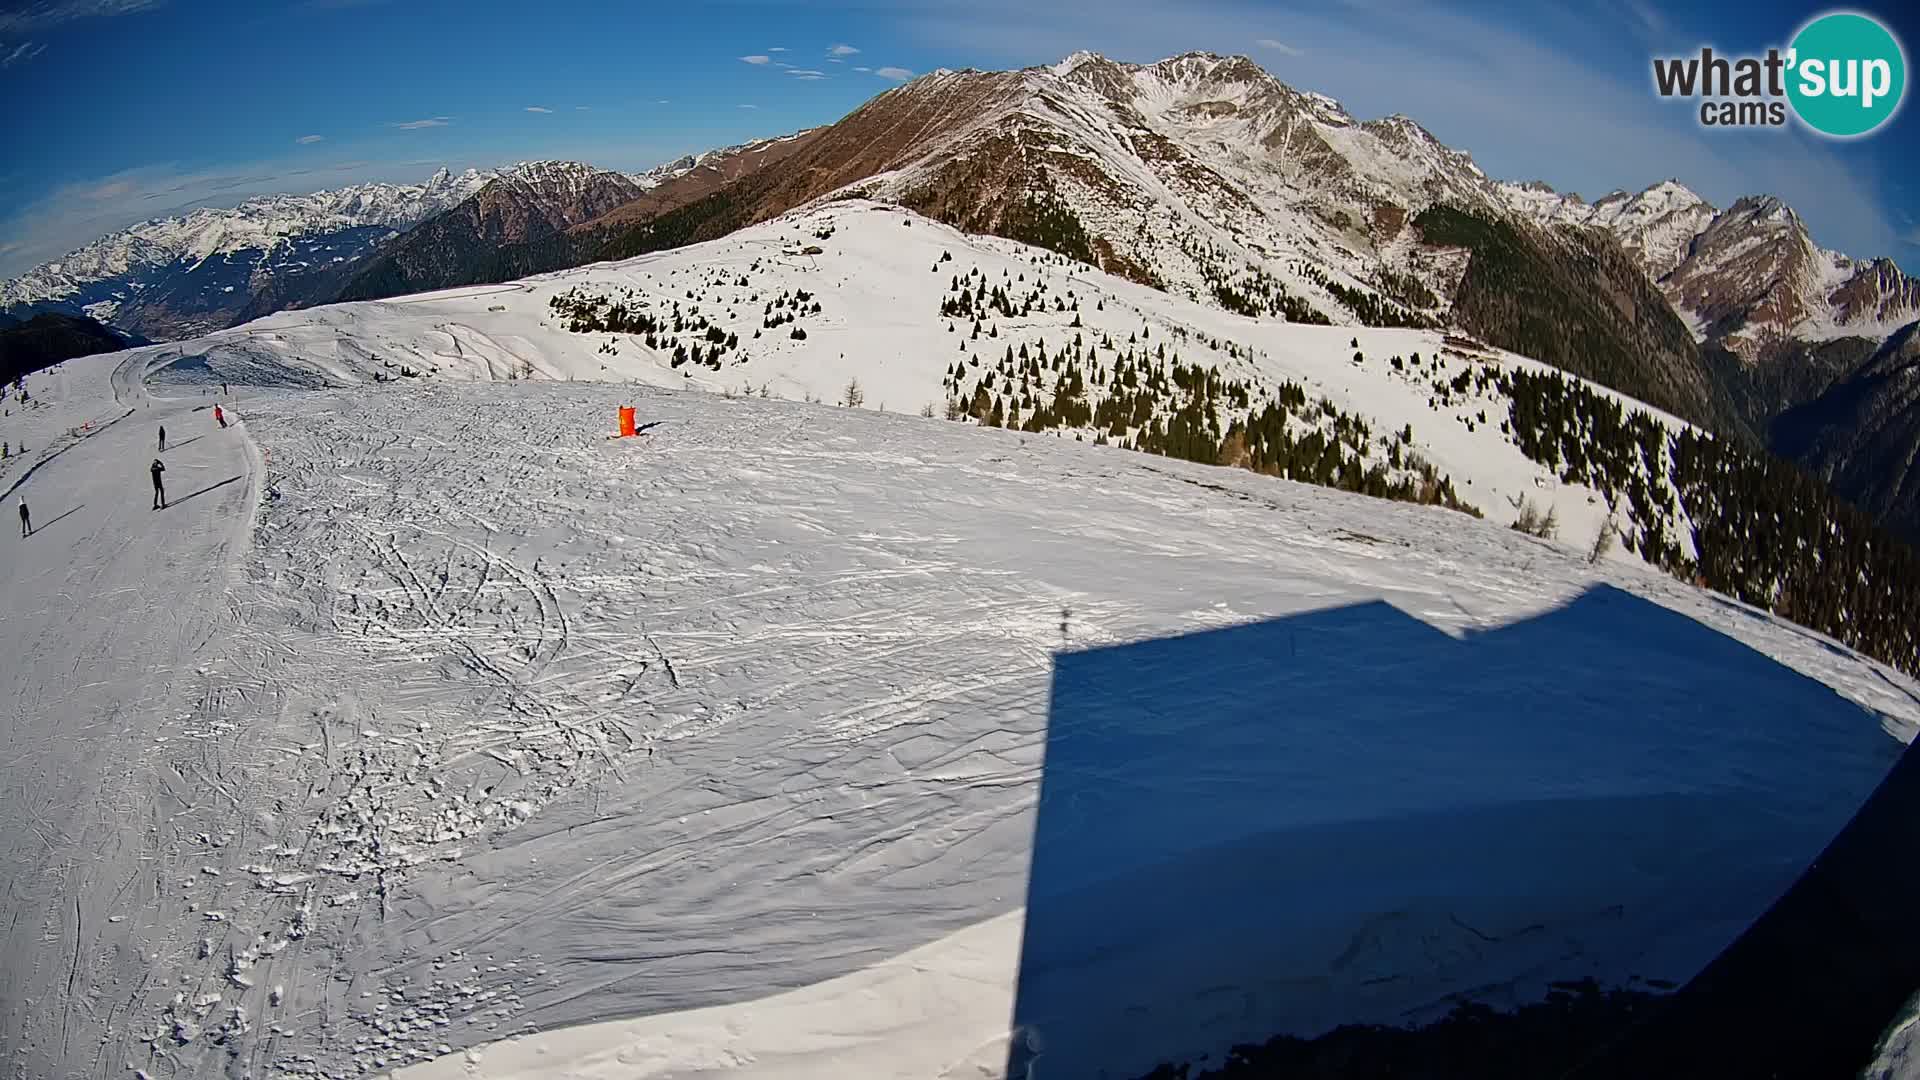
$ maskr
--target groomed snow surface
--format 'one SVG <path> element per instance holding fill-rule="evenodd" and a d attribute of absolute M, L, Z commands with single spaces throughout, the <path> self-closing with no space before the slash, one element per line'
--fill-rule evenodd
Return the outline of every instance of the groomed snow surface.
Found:
<path fill-rule="evenodd" d="M 1588 565 L 1583 535 L 1550 544 L 1474 518 L 1071 441 L 865 410 L 596 382 L 415 380 L 341 386 L 371 370 L 348 346 L 444 332 L 448 303 L 484 310 L 514 291 L 276 316 L 272 348 L 170 347 L 75 361 L 27 380 L 39 404 L 1 420 L 43 465 L 0 474 L 30 500 L 40 531 L 0 557 L 0 698 L 10 752 L 0 770 L 4 1038 L 17 1076 L 884 1077 L 1128 1076 L 1282 1031 L 1433 1017 L 1464 993 L 1498 1004 L 1535 1000 L 1552 979 L 1682 983 L 1778 896 L 1851 815 L 1920 725 L 1920 688 L 1827 639 L 1621 560 Z M 834 387 L 844 344 L 753 361 Z M 593 362 L 548 338 L 488 335 L 538 364 Z M 149 511 L 146 468 L 163 421 L 173 508 Z M 1293 358 L 1319 355 L 1313 340 L 1247 324 Z M 294 319 L 333 329 L 363 319 L 365 337 L 294 336 Z M 645 435 L 609 440 L 617 406 L 636 406 Z M 614 374 L 684 382 L 649 360 Z M 205 407 L 218 398 L 237 426 L 218 430 Z"/>

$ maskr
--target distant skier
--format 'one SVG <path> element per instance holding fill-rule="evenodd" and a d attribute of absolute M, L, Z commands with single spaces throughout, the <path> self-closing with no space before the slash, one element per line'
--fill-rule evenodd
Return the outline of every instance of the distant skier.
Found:
<path fill-rule="evenodd" d="M 158 429 L 158 450 L 163 453 L 166 448 L 166 430 L 163 424 Z"/>
<path fill-rule="evenodd" d="M 223 381 L 222 384 L 222 396 L 230 396 L 227 383 Z"/>
<path fill-rule="evenodd" d="M 213 409 L 213 415 L 216 421 L 221 428 L 226 428 L 227 424 L 223 410 L 217 403 Z"/>
<path fill-rule="evenodd" d="M 22 498 L 19 503 L 18 511 L 21 523 L 23 539 L 31 535 L 32 529 L 28 504 Z"/>
<path fill-rule="evenodd" d="M 163 481 L 164 463 L 157 457 L 150 466 L 150 470 L 154 492 L 153 510 L 162 509 L 167 505 Z"/>

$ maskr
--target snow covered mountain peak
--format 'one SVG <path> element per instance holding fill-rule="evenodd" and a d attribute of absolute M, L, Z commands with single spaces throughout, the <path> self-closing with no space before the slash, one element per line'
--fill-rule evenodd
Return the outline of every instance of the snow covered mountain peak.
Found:
<path fill-rule="evenodd" d="M 626 182 L 626 176 L 576 161 L 538 160 L 521 162 L 501 171 L 495 178 L 495 182 L 510 185 L 554 199 L 576 199 L 613 178 Z"/>
<path fill-rule="evenodd" d="M 536 180 L 596 175 L 603 171 L 597 167 L 576 161 L 551 159 L 523 161 L 501 170 L 499 174 L 503 178 Z"/>
<path fill-rule="evenodd" d="M 1642 192 L 1640 197 L 1644 200 L 1662 200 L 1674 206 L 1703 204 L 1707 201 L 1676 178 L 1671 178 L 1652 185 Z"/>
<path fill-rule="evenodd" d="M 1081 50 L 1075 52 L 1050 67 L 1055 75 L 1064 77 L 1072 74 L 1076 69 L 1084 64 L 1095 62 L 1104 62 L 1105 58 L 1096 52 Z"/>
<path fill-rule="evenodd" d="M 1716 209 L 1680 181 L 1668 178 L 1635 193 L 1615 190 L 1589 204 L 1573 193 L 1559 193 L 1543 182 L 1503 183 L 1496 186 L 1508 209 L 1546 225 L 1571 225 L 1604 229 L 1614 235 L 1624 249 L 1642 263 L 1649 277 L 1657 281 L 1672 273 L 1686 256 L 1691 242 L 1714 220 Z"/>

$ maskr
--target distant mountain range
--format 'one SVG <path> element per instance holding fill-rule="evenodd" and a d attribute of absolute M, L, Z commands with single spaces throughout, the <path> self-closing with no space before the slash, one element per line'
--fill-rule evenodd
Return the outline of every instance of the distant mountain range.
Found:
<path fill-rule="evenodd" d="M 48 311 L 85 315 L 157 339 L 179 338 L 230 325 L 259 292 L 272 291 L 298 296 L 289 281 L 318 278 L 331 268 L 358 260 L 402 231 L 461 202 L 479 190 L 494 174 L 475 171 L 454 175 L 442 169 L 420 185 L 367 184 L 303 195 L 271 195 L 250 199 L 232 209 L 200 209 L 183 216 L 148 220 L 107 236 L 0 286 L 0 312 L 18 316 Z"/>
<path fill-rule="evenodd" d="M 856 195 L 897 203 L 961 228 L 1036 244 L 1168 291 L 1258 317 L 1363 325 L 1452 326 L 1614 387 L 1726 436 L 1793 454 L 1888 524 L 1920 537 L 1920 419 L 1901 403 L 1903 362 L 1882 347 L 1920 316 L 1920 284 L 1886 259 L 1862 261 L 1818 247 L 1792 208 L 1760 195 L 1717 209 L 1675 179 L 1589 202 L 1538 183 L 1499 182 L 1406 116 L 1359 122 L 1334 99 L 1284 85 L 1247 58 L 1192 53 L 1141 66 L 1082 52 L 1053 65 L 1014 71 L 938 71 L 880 94 L 833 125 L 683 159 L 642 174 L 621 174 L 574 163 L 535 162 L 492 173 L 439 174 L 420 187 L 381 185 L 269 200 L 134 227 L 0 287 L 0 311 L 79 310 L 154 337 L 178 337 L 284 308 L 507 279 L 714 238 L 816 200 Z M 1848 417 L 1875 417 L 1871 438 L 1851 438 Z"/>
<path fill-rule="evenodd" d="M 567 184 L 521 183 L 495 185 L 472 201 L 391 242 L 363 263 L 336 296 L 343 300 L 374 299 L 430 289 L 505 280 L 606 259 L 610 236 L 626 221 L 649 222 L 783 159 L 801 136 L 790 136 L 686 156 L 640 174 L 615 174 L 571 164 L 574 174 Z"/>
<path fill-rule="evenodd" d="M 426 225 L 396 262 L 412 268 L 393 275 L 374 269 L 369 281 L 389 283 L 382 296 L 408 291 L 412 273 L 422 289 L 467 280 L 498 280 L 487 259 L 492 252 L 525 244 L 633 201 L 658 184 L 697 169 L 700 158 L 688 157 L 643 173 L 626 174 L 572 162 L 534 161 L 496 170 L 438 171 L 421 184 L 366 184 L 308 194 L 259 196 L 230 209 L 210 209 L 138 223 L 0 285 L 0 312 L 20 319 L 44 312 L 87 316 L 156 340 L 181 339 L 237 324 L 276 311 L 336 300 L 401 238 Z"/>

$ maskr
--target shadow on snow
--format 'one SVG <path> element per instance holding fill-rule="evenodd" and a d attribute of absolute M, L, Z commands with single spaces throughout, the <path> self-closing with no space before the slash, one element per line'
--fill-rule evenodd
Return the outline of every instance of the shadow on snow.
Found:
<path fill-rule="evenodd" d="M 81 503 L 76 505 L 51 519 L 44 522 L 33 524 L 32 535 L 37 535 L 84 508 L 85 504 Z"/>
<path fill-rule="evenodd" d="M 1531 619 L 1456 639 L 1381 601 L 1056 657 L 1007 1074 L 1012 1077 L 1142 1076 L 1164 1061 L 1218 1065 L 1227 1047 L 1285 1033 L 1309 1038 L 1349 1024 L 1427 1025 L 1468 999 L 1508 1010 L 1543 1001 L 1556 980 L 1594 979 L 1599 986 L 1662 990 L 1687 982 L 1772 904 L 1861 806 L 1901 751 L 1870 714 L 1830 690 L 1688 617 L 1604 585 Z"/>
<path fill-rule="evenodd" d="M 186 495 L 173 499 L 169 499 L 166 504 L 167 510 L 176 507 L 196 497 L 240 481 L 244 479 L 244 474 L 234 476 L 203 487 Z"/>

